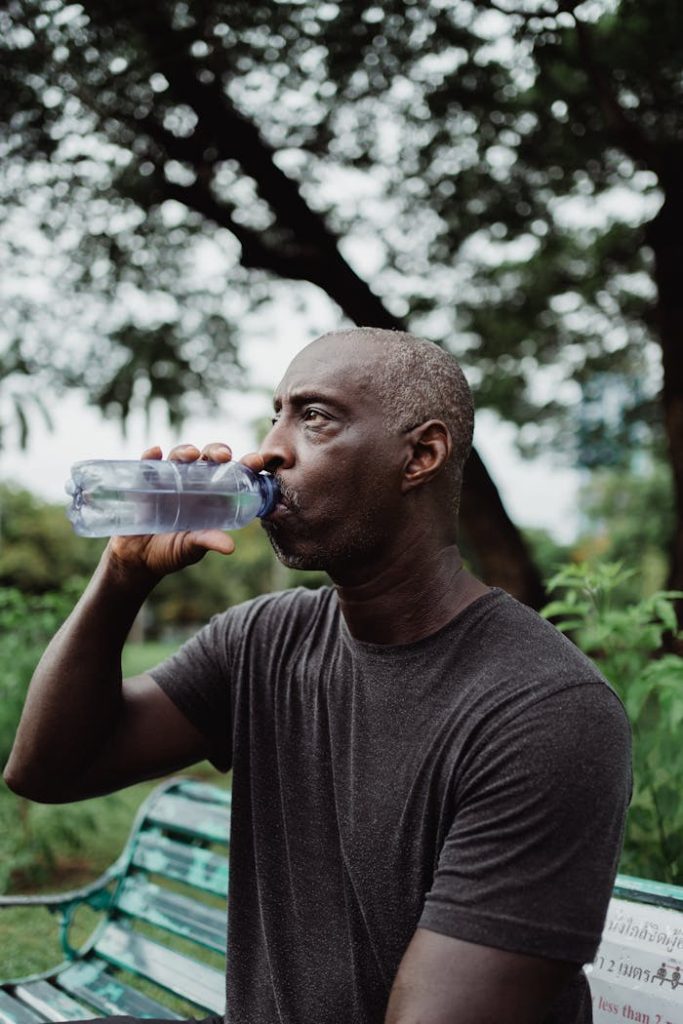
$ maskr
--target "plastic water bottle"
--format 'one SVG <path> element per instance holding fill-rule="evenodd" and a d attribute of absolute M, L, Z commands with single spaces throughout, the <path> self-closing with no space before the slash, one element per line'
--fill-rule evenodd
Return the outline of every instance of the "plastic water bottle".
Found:
<path fill-rule="evenodd" d="M 66 490 L 72 499 L 67 514 L 77 534 L 88 537 L 153 534 L 207 528 L 232 529 L 242 527 L 255 518 L 267 515 L 277 503 L 279 491 L 275 480 L 267 474 L 257 474 L 238 462 L 215 463 L 203 461 L 183 463 L 166 460 L 88 460 L 73 464 Z"/>

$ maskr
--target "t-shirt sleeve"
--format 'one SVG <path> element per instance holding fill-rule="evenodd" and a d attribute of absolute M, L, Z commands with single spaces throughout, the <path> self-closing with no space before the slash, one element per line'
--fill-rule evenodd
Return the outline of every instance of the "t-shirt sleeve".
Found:
<path fill-rule="evenodd" d="M 542 699 L 485 737 L 456 787 L 454 817 L 441 851 L 431 887 L 418 926 L 468 941 L 512 951 L 582 963 L 592 960 L 599 943 L 621 850 L 625 817 L 631 791 L 630 730 L 622 705 L 608 686 L 594 683 L 576 686 Z"/>
<path fill-rule="evenodd" d="M 161 688 L 187 718 L 209 741 L 209 760 L 220 771 L 229 771 L 232 761 L 231 695 L 231 646 L 234 629 L 235 612 L 230 611 L 216 616 L 173 655 L 157 666 L 149 673 Z"/>

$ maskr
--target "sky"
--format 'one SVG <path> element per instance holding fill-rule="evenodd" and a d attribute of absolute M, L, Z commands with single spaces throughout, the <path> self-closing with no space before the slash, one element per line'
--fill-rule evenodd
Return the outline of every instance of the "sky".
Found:
<path fill-rule="evenodd" d="M 80 394 L 74 392 L 59 399 L 51 408 L 55 428 L 50 432 L 37 417 L 32 421 L 29 448 L 23 452 L 13 448 L 8 434 L 5 447 L 0 451 L 0 481 L 16 483 L 53 502 L 67 501 L 64 489 L 73 462 L 90 458 L 137 459 L 149 444 L 160 444 L 165 456 L 175 443 L 190 442 L 200 447 L 211 441 L 226 441 L 237 457 L 257 447 L 252 422 L 271 413 L 269 397 L 293 356 L 315 336 L 303 322 L 282 318 L 278 332 L 268 330 L 248 339 L 240 354 L 253 389 L 226 392 L 219 414 L 191 417 L 180 430 L 169 429 L 161 410 L 153 411 L 148 425 L 143 414 L 132 414 L 124 437 L 119 422 L 104 419 L 98 411 L 86 405 Z M 558 464 L 551 455 L 529 461 L 522 459 L 514 447 L 514 429 L 486 410 L 478 413 L 474 441 L 501 494 L 504 505 L 516 525 L 546 528 L 558 541 L 569 542 L 576 538 L 579 527 L 577 491 L 581 481 L 578 472 Z"/>

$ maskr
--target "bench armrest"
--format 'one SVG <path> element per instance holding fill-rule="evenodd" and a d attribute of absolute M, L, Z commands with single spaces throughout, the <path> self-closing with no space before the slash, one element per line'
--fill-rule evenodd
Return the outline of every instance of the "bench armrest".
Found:
<path fill-rule="evenodd" d="M 67 957 L 72 960 L 78 953 L 69 943 L 69 931 L 75 911 L 81 906 L 86 905 L 95 910 L 104 911 L 110 907 L 114 895 L 108 888 L 112 883 L 120 880 L 126 864 L 122 857 L 94 881 L 79 888 L 54 894 L 18 895 L 0 896 L 0 910 L 9 908 L 42 906 L 60 917 L 60 942 Z"/>

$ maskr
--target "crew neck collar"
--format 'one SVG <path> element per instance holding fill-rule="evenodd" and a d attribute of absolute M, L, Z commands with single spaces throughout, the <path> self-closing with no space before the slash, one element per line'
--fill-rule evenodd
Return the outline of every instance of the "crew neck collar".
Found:
<path fill-rule="evenodd" d="M 478 597 L 437 630 L 417 640 L 402 644 L 379 644 L 357 639 L 351 634 L 338 603 L 337 604 L 340 621 L 340 633 L 344 642 L 349 649 L 369 657 L 380 658 L 404 657 L 416 653 L 422 653 L 426 648 L 439 641 L 450 631 L 467 625 L 468 621 L 487 610 L 489 606 L 508 596 L 502 588 L 492 587 L 487 593 Z"/>

